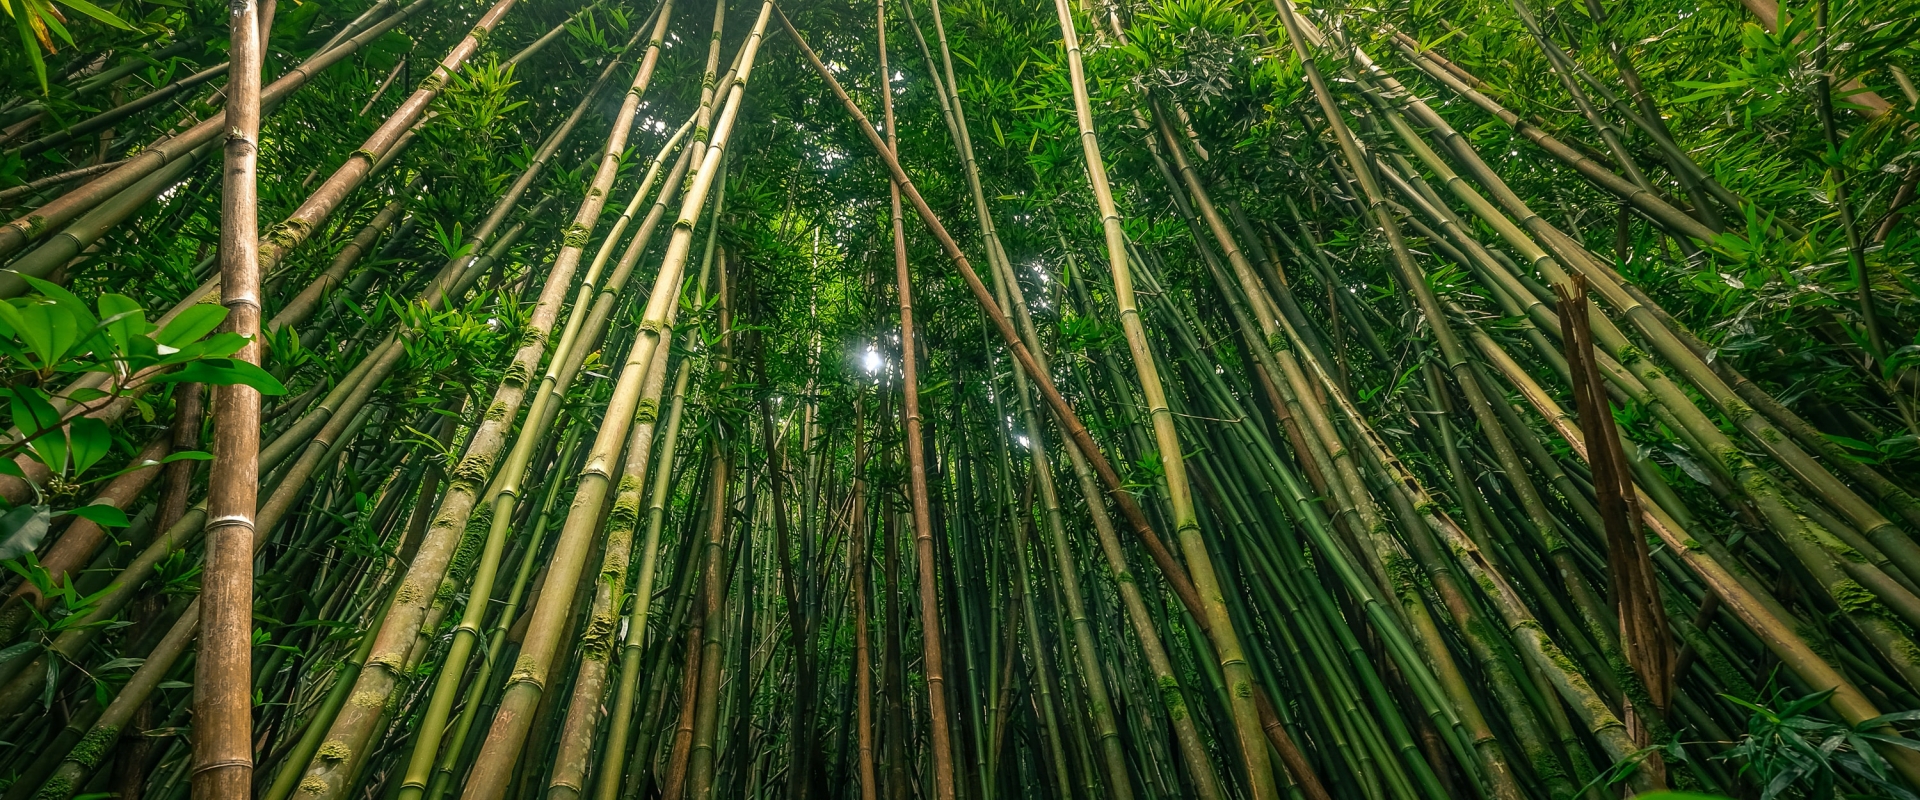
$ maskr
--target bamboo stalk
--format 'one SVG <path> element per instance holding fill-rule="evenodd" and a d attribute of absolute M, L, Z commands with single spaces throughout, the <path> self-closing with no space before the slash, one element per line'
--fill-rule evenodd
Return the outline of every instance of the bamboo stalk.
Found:
<path fill-rule="evenodd" d="M 252 666 L 253 596 L 256 500 L 259 477 L 260 392 L 249 385 L 218 386 L 213 390 L 214 445 L 207 503 L 206 553 L 201 595 L 206 620 L 197 658 L 194 709 L 198 733 L 194 738 L 192 785 L 194 796 L 208 800 L 242 800 L 250 789 L 252 774 L 250 671 Z M 238 361 L 257 365 L 261 362 L 262 268 L 258 254 L 257 149 L 263 101 L 260 76 L 265 46 L 257 2 L 242 0 L 230 8 L 230 57 L 235 69 L 227 87 L 221 211 L 221 303 L 228 311 L 224 329 L 251 339 L 236 355 Z"/>

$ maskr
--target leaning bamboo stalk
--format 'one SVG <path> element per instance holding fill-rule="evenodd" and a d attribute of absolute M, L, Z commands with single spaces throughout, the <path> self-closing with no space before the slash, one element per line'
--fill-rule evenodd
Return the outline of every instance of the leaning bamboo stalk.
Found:
<path fill-rule="evenodd" d="M 372 734 L 384 705 L 384 698 L 398 683 L 420 629 L 433 607 L 443 602 L 438 593 L 456 545 L 493 459 L 504 446 L 513 411 L 524 392 L 524 384 L 503 380 L 476 429 L 459 464 L 455 467 L 431 527 L 394 592 L 394 600 L 380 628 L 371 656 L 365 661 L 350 702 L 329 728 L 328 736 L 299 784 L 305 793 L 320 795 L 346 790 L 358 761 L 352 743 Z M 429 296 L 442 297 L 463 292 L 494 259 L 492 255 L 465 263 L 464 275 L 448 284 L 429 285 Z M 558 311 L 557 300 L 546 306 L 536 306 L 529 324 L 550 326 Z M 515 226 L 491 249 L 503 253 L 523 228 Z M 460 258 L 447 266 L 457 266 L 465 260 Z M 549 293 L 558 296 L 559 287 Z"/>
<path fill-rule="evenodd" d="M 1403 42 L 1395 41 L 1408 60 L 1487 113 L 1497 118 L 1559 161 L 1573 168 L 1601 189 L 1615 195 L 1658 224 L 1676 234 L 1706 243 L 1714 242 L 1715 235 L 1712 230 L 1647 190 L 1622 178 L 1577 150 L 1531 124 L 1425 59 L 1415 55 Z"/>
<path fill-rule="evenodd" d="M 766 3 L 743 48 L 738 76 L 727 90 L 725 107 L 716 121 L 699 170 L 684 195 L 681 210 L 641 323 L 606 411 L 607 422 L 599 430 L 559 537 L 547 580 L 558 586 L 570 586 L 578 580 L 606 497 L 609 480 L 641 399 L 644 379 L 658 353 L 662 330 L 678 305 L 679 287 L 691 245 L 692 227 L 720 170 L 721 160 L 739 114 L 745 90 L 772 7 Z M 520 757 L 533 721 L 532 713 L 544 692 L 564 620 L 571 612 L 572 596 L 564 591 L 545 594 L 535 608 L 519 658 L 463 796 L 464 800 L 496 800 L 505 792 L 507 772 Z"/>
<path fill-rule="evenodd" d="M 164 102 L 187 90 L 225 74 L 231 62 L 223 62 L 156 88 L 136 99 L 107 110 L 65 128 L 8 150 L 24 157 L 30 157 L 61 146 L 93 132 L 108 128 L 117 122 Z"/>
<path fill-rule="evenodd" d="M 408 98 L 318 187 L 286 218 L 268 230 L 260 247 L 259 259 L 264 272 L 275 273 L 285 257 L 307 240 L 372 172 L 377 164 L 404 145 L 406 134 L 420 122 L 431 105 L 503 18 L 514 8 L 518 0 L 498 0 L 480 18 L 466 36 L 454 45 Z M 526 50 L 536 50 L 544 43 L 538 41 Z"/>
<path fill-rule="evenodd" d="M 87 566 L 98 550 L 107 540 L 107 530 L 90 519 L 76 517 L 57 540 L 40 554 L 37 562 L 46 572 L 51 582 L 57 585 Z M 92 506 L 104 505 L 126 511 L 162 471 L 159 460 L 167 456 L 170 446 L 171 432 L 164 432 L 155 438 L 134 457 L 131 464 L 139 467 L 115 478 L 86 505 Z M 44 612 L 53 599 L 42 593 L 33 581 L 23 581 L 9 596 L 0 610 L 0 642 L 13 642 L 32 616 L 29 608 Z"/>
<path fill-rule="evenodd" d="M 251 685 L 256 497 L 258 491 L 261 393 L 249 385 L 214 387 L 214 458 L 209 478 L 208 519 L 200 603 L 206 615 L 196 665 L 192 794 L 205 800 L 244 800 L 250 789 L 252 776 Z M 262 266 L 259 256 L 257 162 L 262 103 L 260 75 L 266 50 L 257 1 L 241 0 L 231 5 L 229 49 L 233 72 L 227 87 L 221 216 L 222 305 L 228 309 L 224 329 L 250 339 L 235 356 L 240 363 L 261 364 Z"/>
<path fill-rule="evenodd" d="M 1364 200 L 1376 226 L 1387 236 L 1402 289 L 1411 292 L 1427 320 L 1450 368 L 1457 372 L 1459 382 L 1510 480 L 1509 485 L 1517 489 L 1540 539 L 1549 543 L 1557 537 L 1546 517 L 1539 498 L 1498 422 L 1489 420 L 1489 405 L 1474 375 L 1465 369 L 1465 357 L 1419 268 L 1414 264 L 1395 221 L 1387 209 L 1378 183 L 1350 130 L 1346 126 L 1308 50 L 1306 36 L 1289 0 L 1274 0 L 1305 70 L 1316 98 L 1352 173 L 1364 194 Z M 1501 611 L 1531 657 L 1540 663 L 1611 759 L 1617 762 L 1631 758 L 1636 748 L 1621 722 L 1576 671 L 1555 668 L 1553 644 L 1542 631 L 1519 632 L 1521 608 Z M 1598 603 L 1579 594 L 1586 589 L 1584 578 L 1571 568 L 1563 548 L 1548 547 L 1549 555 L 1559 551 L 1558 565 L 1565 586 L 1573 593 L 1586 625 L 1603 643 L 1609 629 L 1596 620 Z M 1643 789 L 1657 787 L 1645 773 L 1637 773 L 1630 779 Z"/>
<path fill-rule="evenodd" d="M 23 254 L 7 265 L 7 272 L 0 274 L 0 299 L 18 297 L 31 289 L 25 277 L 46 279 L 96 244 L 108 232 L 143 209 L 150 199 L 167 188 L 177 184 L 214 151 L 213 142 L 208 142 L 192 152 L 154 171 L 139 181 L 89 210 L 40 246 Z"/>
<path fill-rule="evenodd" d="M 545 796 L 549 800 L 577 800 L 584 792 L 592 757 L 620 621 L 619 610 L 626 601 L 628 572 L 633 554 L 640 510 L 640 494 L 647 471 L 658 419 L 658 400 L 664 389 L 668 358 L 656 357 L 641 391 L 652 403 L 639 406 L 626 446 L 618 495 L 607 517 L 603 559 L 595 579 L 587 625 L 577 646 L 579 660 L 569 704 L 562 719 L 560 738 Z M 671 450 L 662 450 L 659 462 L 670 470 L 673 458 Z M 651 592 L 651 587 L 644 585 L 634 588 L 636 599 Z M 663 331 L 660 347 L 669 348 L 671 329 Z M 603 775 L 599 777 L 605 784 L 618 785 Z"/>
<path fill-rule="evenodd" d="M 260 509 L 256 522 L 261 530 L 272 531 L 292 507 L 293 500 L 305 493 L 307 483 L 321 464 L 339 455 L 341 447 L 357 434 L 367 417 L 359 413 L 371 399 L 379 382 L 363 379 L 354 382 L 329 422 L 309 439 L 298 442 L 306 447 Z M 135 709 L 144 702 L 185 651 L 185 647 L 198 634 L 202 635 L 201 658 L 195 661 L 197 667 L 204 659 L 205 590 L 191 602 L 156 648 L 146 656 L 141 665 L 88 734 L 108 746 Z M 41 790 L 37 800 L 67 800 L 81 776 L 58 771 Z M 83 772 L 97 766 L 97 752 L 80 752 L 74 768 Z M 396 348 L 378 358 L 396 360 L 404 353 Z M 264 548 L 268 540 L 264 537 L 251 545 L 257 550 Z M 243 682 L 243 689 L 251 690 L 251 680 Z M 258 553 L 248 552 L 249 560 Z"/>
<path fill-rule="evenodd" d="M 1835 504 L 1869 537 L 1920 571 L 1920 553 L 1910 542 L 1900 541 L 1883 529 L 1888 523 L 1805 453 L 1784 440 L 1767 420 L 1778 414 L 1755 415 L 1736 398 L 1743 398 L 1765 409 L 1778 403 L 1759 402 L 1747 395 L 1764 394 L 1743 380 L 1737 390 L 1724 384 L 1700 353 L 1674 340 L 1692 339 L 1691 334 L 1669 323 L 1666 313 L 1622 281 L 1595 258 L 1568 257 L 1568 264 L 1588 277 L 1612 305 L 1626 313 L 1670 362 L 1690 381 L 1812 489 Z M 1542 224 L 1500 183 L 1442 121 L 1427 106 L 1385 75 L 1356 49 L 1355 54 L 1371 74 L 1378 75 L 1409 110 L 1448 141 L 1448 145 L 1483 185 L 1530 227 Z M 1833 450 L 1830 443 L 1812 448 L 1896 506 L 1911 521 L 1920 515 L 1907 495 L 1864 466 Z M 1396 34 L 1394 45 L 1412 63 L 1497 116 L 1504 111 L 1495 104 L 1439 65 L 1434 55 L 1415 51 L 1404 34 Z M 1542 232 L 1543 243 L 1558 250 L 1562 237 Z M 1799 426 L 1787 424 L 1790 432 Z"/>
<path fill-rule="evenodd" d="M 1716 404 L 1759 444 L 1823 499 L 1835 505 L 1871 541 L 1901 564 L 1920 559 L 1920 551 L 1898 529 L 1759 415 L 1754 415 L 1680 339 L 1573 242 L 1533 214 L 1438 115 L 1376 69 L 1370 67 L 1417 117 L 1450 144 L 1462 163 L 1475 173 L 1477 179 L 1560 256 L 1551 258 L 1483 198 L 1452 176 L 1447 185 L 1556 284 L 1567 281 L 1560 259 L 1587 277 L 1610 303 L 1621 310 L 1685 378 Z M 1594 314 L 1594 331 L 1600 342 L 1642 381 L 1661 405 L 1682 418 L 1682 426 L 1721 462 L 1735 468 L 1736 484 L 1782 534 L 1782 539 L 1817 576 L 1828 592 L 1844 592 L 1854 579 L 1842 574 L 1837 565 L 1850 561 L 1853 550 L 1830 530 L 1797 512 L 1778 486 L 1693 405 L 1668 374 L 1628 345 L 1606 317 Z M 1906 673 L 1918 674 L 1909 649 L 1898 643 L 1905 637 L 1885 627 L 1885 621 L 1856 612 L 1854 616 L 1890 662 Z M 1405 142 L 1419 141 L 1393 113 L 1387 115 Z M 1413 149 L 1431 169 L 1439 162 L 1423 145 L 1414 145 Z M 1885 602 L 1903 603 L 1903 593 L 1873 592 Z M 1867 587 L 1891 590 L 1893 585 L 1870 580 Z"/>
<path fill-rule="evenodd" d="M 489 633 L 488 649 L 475 673 L 471 687 L 492 686 L 491 676 L 501 664 L 521 606 L 531 585 L 536 558 L 543 546 L 564 482 L 559 480 L 551 480 L 525 535 L 526 542 L 515 577 L 500 613 Z M 446 737 L 446 745 L 424 796 L 430 800 L 443 799 L 462 767 L 468 738 L 484 704 L 480 702 L 468 702 Z M 575 424 L 569 426 L 551 466 L 555 470 L 568 470 L 575 462 L 583 426 Z"/>
<path fill-rule="evenodd" d="M 660 453 L 652 467 L 653 475 L 641 548 L 641 561 L 633 592 L 633 605 L 627 620 L 627 632 L 620 654 L 619 681 L 611 708 L 611 719 L 597 780 L 596 800 L 617 800 L 620 794 L 641 668 L 641 662 L 648 636 L 653 584 L 657 573 L 660 541 L 665 519 L 665 508 L 672 492 L 672 476 L 692 367 L 692 358 L 683 359 L 677 373 L 660 446 Z M 621 495 L 614 500 L 617 509 L 624 503 L 638 504 L 640 487 L 634 486 L 630 495 L 623 478 Z M 630 456 L 628 474 L 634 474 L 634 462 Z"/>
<path fill-rule="evenodd" d="M 641 258 L 646 254 L 657 228 L 682 184 L 697 146 L 681 147 L 680 141 L 695 120 L 689 118 L 649 163 L 634 200 L 615 223 L 593 263 L 570 312 L 568 330 L 578 329 L 564 351 L 557 347 L 534 404 L 538 411 L 528 411 L 535 430 L 548 430 L 562 407 L 565 395 L 590 355 L 598 351 L 608 331 L 612 314 L 618 308 L 627 283 Z M 621 257 L 605 280 L 599 280 L 600 270 L 640 202 L 650 194 L 655 198 L 633 239 L 625 245 Z M 680 149 L 673 166 L 662 181 L 659 170 L 667 153 Z"/>
<path fill-rule="evenodd" d="M 285 303 L 268 323 L 267 330 L 275 331 L 290 325 L 299 325 L 312 316 L 325 298 L 333 293 L 344 282 L 347 275 L 363 256 L 372 251 L 374 243 L 400 218 L 411 195 L 422 183 L 417 177 L 401 189 L 399 193 L 366 224 L 355 235 L 330 261 L 326 269 L 290 300 Z"/>
<path fill-rule="evenodd" d="M 1815 691 L 1835 691 L 1828 703 L 1844 718 L 1854 724 L 1880 716 L 1872 701 L 1808 645 L 1796 626 L 1802 624 L 1775 601 L 1747 583 L 1710 553 L 1707 544 L 1689 534 L 1664 507 L 1637 488 L 1643 524 L 1653 531 L 1758 638 L 1761 642 Z M 1584 437 L 1568 413 L 1553 401 L 1550 395 L 1508 358 L 1490 358 L 1526 399 L 1583 460 L 1589 457 Z M 1904 761 L 1899 748 L 1881 750 L 1911 781 L 1916 774 Z"/>
<path fill-rule="evenodd" d="M 84 203 L 54 213 L 52 203 L 22 220 L 33 220 L 32 224 L 18 229 L 43 233 L 51 226 L 62 225 L 93 209 L 96 205 L 209 142 L 217 133 L 223 120 L 211 117 L 193 130 L 207 129 L 190 148 L 174 148 L 186 134 L 142 151 L 141 155 L 122 163 L 137 169 L 126 173 L 120 168 L 76 191 L 99 192 Z M 308 78 L 345 57 L 430 4 L 431 0 L 411 5 L 328 52 L 310 59 L 263 91 L 263 108 L 301 86 Z M 86 402 L 88 416 L 113 420 L 133 405 L 124 398 L 108 397 Z M 107 384 L 108 375 L 91 372 L 60 392 L 53 402 L 63 411 L 73 405 L 65 398 L 81 389 L 100 389 Z M 27 481 L 10 475 L 0 475 L 0 496 L 15 504 L 24 501 L 31 493 Z M 43 484 L 49 475 L 45 466 L 29 456 L 23 455 L 15 460 L 28 480 Z M 207 297 L 217 280 L 187 298 L 155 323 L 162 327 L 176 315 Z M 6 250 L 9 232 L 16 228 L 0 228 L 0 250 Z M 10 431 L 8 436 L 18 436 L 18 431 Z"/>

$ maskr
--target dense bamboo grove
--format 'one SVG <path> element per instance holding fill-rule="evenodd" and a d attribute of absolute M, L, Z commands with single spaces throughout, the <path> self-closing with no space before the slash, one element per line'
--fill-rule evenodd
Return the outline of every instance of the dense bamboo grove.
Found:
<path fill-rule="evenodd" d="M 0 800 L 672 800 L 1613 798 L 1670 792 L 1763 798 L 1920 797 L 1920 89 L 1920 3 L 1424 0 L 1375 6 L 1289 0 L 117 0 L 0 0 L 21 36 L 0 51 L 0 326 L 7 428 L 0 442 Z"/>

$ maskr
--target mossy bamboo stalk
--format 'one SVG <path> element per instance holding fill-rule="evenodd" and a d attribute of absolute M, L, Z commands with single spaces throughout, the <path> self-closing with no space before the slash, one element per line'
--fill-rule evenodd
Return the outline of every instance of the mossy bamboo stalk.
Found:
<path fill-rule="evenodd" d="M 621 481 L 605 525 L 604 556 L 596 576 L 586 628 L 577 644 L 579 663 L 569 704 L 564 716 L 552 773 L 545 794 L 548 800 L 575 800 L 585 792 L 588 773 L 620 620 L 619 610 L 626 601 L 629 566 L 633 557 L 643 481 L 651 465 L 649 458 L 657 425 L 658 400 L 664 389 L 668 357 L 655 358 L 642 390 L 647 400 L 639 407 L 627 442 Z M 672 450 L 662 450 L 660 463 L 671 469 Z M 663 350 L 670 346 L 670 329 L 663 332 L 659 345 Z M 635 593 L 650 593 L 650 586 L 639 586 Z"/>
<path fill-rule="evenodd" d="M 606 261 L 635 208 L 652 188 L 661 156 L 654 157 L 649 174 L 610 231 L 582 280 L 568 317 L 551 350 L 548 368 L 533 393 L 526 420 L 494 481 L 479 502 L 486 503 L 488 526 L 468 594 L 474 597 L 491 597 L 503 552 L 513 528 L 516 505 L 536 449 L 542 445 L 568 385 L 561 383 L 558 371 L 580 343 L 583 319 Z M 431 694 L 400 789 L 399 800 L 419 800 L 431 778 L 446 722 L 458 697 L 458 687 L 480 636 L 487 604 L 470 602 L 464 609 Z M 594 192 L 604 193 L 601 183 L 610 184 L 615 169 L 604 153 Z M 584 250 L 584 242 L 564 245 L 554 270 L 566 269 L 559 261 L 571 253 L 574 266 Z M 637 109 L 637 94 L 629 93 L 615 129 Z M 577 229 L 588 216 L 584 206 L 574 222 Z M 608 151 L 623 149 L 624 142 L 609 142 Z M 666 145 L 668 150 L 678 141 L 678 133 Z M 662 32 L 656 28 L 652 39 L 659 40 Z"/>
<path fill-rule="evenodd" d="M 644 652 L 649 632 L 650 610 L 666 507 L 671 494 L 675 459 L 692 367 L 692 358 L 682 360 L 676 375 L 659 454 L 652 466 L 653 476 L 646 516 L 645 531 L 640 550 L 641 562 L 633 593 L 633 606 L 629 613 L 626 634 L 620 654 L 619 681 L 611 708 L 611 720 L 600 768 L 595 777 L 597 800 L 615 800 L 619 797 Z M 623 480 L 622 492 L 615 500 L 616 507 L 625 502 L 639 503 L 641 486 L 635 484 L 630 493 Z"/>

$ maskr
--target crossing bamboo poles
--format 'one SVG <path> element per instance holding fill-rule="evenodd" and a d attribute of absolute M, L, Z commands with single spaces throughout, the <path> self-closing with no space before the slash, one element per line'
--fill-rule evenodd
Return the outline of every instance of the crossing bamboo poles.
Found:
<path fill-rule="evenodd" d="M 1210 636 L 1215 635 L 1207 625 L 1208 613 L 1184 568 L 1173 557 L 1079 417 L 1037 363 L 964 254 L 915 187 L 869 121 L 783 13 L 782 22 L 815 71 L 857 123 L 914 206 L 916 212 L 960 272 L 969 289 L 1013 355 L 1017 364 L 1040 390 L 1049 407 L 1075 445 L 1086 455 L 1106 492 L 1147 551 L 1176 596 Z M 1289 767 L 1299 767 L 1298 777 L 1310 793 L 1322 792 L 1304 760 L 1289 760 Z M 1277 721 L 1259 723 L 1268 739 L 1289 745 Z M 1257 702 L 1265 695 L 1257 686 L 1249 685 L 1249 693 Z M 1269 714 L 1261 713 L 1262 720 L 1275 720 Z M 1282 746 L 1285 755 L 1291 746 Z"/>
<path fill-rule="evenodd" d="M 603 559 L 595 579 L 586 628 L 577 646 L 579 662 L 569 703 L 563 719 L 559 743 L 545 796 L 550 800 L 575 800 L 584 794 L 591 761 L 620 621 L 619 610 L 626 601 L 628 572 L 634 554 L 642 483 L 651 465 L 649 459 L 658 422 L 658 401 L 664 388 L 669 358 L 656 356 L 642 386 L 643 399 L 625 446 L 624 465 L 616 496 L 607 517 Z M 671 450 L 663 450 L 659 462 L 670 469 L 673 458 Z M 670 346 L 671 328 L 664 330 L 659 346 L 664 350 Z M 635 588 L 636 595 L 651 593 L 650 584 Z M 617 786 L 617 781 L 601 774 L 602 783 Z"/>
<path fill-rule="evenodd" d="M 1164 704 L 1198 796 L 1210 799 L 1219 793 L 1216 771 L 1195 727 L 1175 672 L 1134 581 L 1120 554 L 1110 518 L 1100 498 L 1099 482 L 1071 439 L 1062 443 L 1074 466 L 1079 486 L 1086 500 L 1128 614 L 1159 687 L 1159 699 Z M 930 6 L 946 80 L 935 66 L 917 27 L 913 28 L 940 101 L 943 116 L 960 157 L 970 189 L 999 303 L 1011 310 L 1031 352 L 1046 370 L 1045 360 L 1027 304 L 996 233 L 968 130 L 962 101 L 953 88 L 955 78 L 938 0 Z M 1043 499 L 1057 497 L 1050 468 L 1046 466 L 1044 439 L 1033 411 L 1024 373 L 1015 372 L 1016 388 L 1036 442 L 1032 449 Z M 1123 786 L 1124 761 L 1116 771 L 1109 746 L 1104 763 L 1114 784 Z M 1049 515 L 1049 531 L 1058 530 L 1058 502 L 1042 502 Z M 1100 680 L 1099 671 L 1090 665 L 1082 667 L 1091 680 Z M 1115 738 L 1103 736 L 1103 745 L 1118 744 Z M 1056 558 L 1068 552 L 1056 549 Z M 1089 694 L 1105 695 L 1104 689 Z M 1081 648 L 1083 658 L 1091 651 Z"/>
<path fill-rule="evenodd" d="M 614 468 L 642 398 L 644 380 L 656 356 L 662 333 L 677 305 L 680 281 L 691 245 L 693 223 L 707 199 L 743 101 L 745 89 L 772 8 L 767 3 L 743 46 L 738 77 L 727 88 L 725 107 L 717 119 L 698 172 L 683 197 L 682 207 L 642 320 L 606 412 L 607 421 L 598 431 L 559 537 L 547 579 L 554 586 L 571 586 L 577 581 L 589 551 Z M 563 591 L 543 594 L 535 609 L 519 658 L 462 796 L 466 800 L 497 800 L 506 792 L 507 776 L 520 755 L 532 722 L 532 713 L 544 690 L 565 617 L 571 612 L 572 596 Z"/>
<path fill-rule="evenodd" d="M 186 131 L 158 142 L 103 175 L 0 227 L 0 258 L 9 257 L 33 241 L 45 236 L 176 159 L 190 153 L 219 136 L 224 126 L 224 116 L 213 116 L 199 122 Z M 431 1 L 414 3 L 344 41 L 324 49 L 261 90 L 262 113 L 273 108 L 320 73 L 346 59 L 361 48 L 413 15 L 431 7 Z"/>
<path fill-rule="evenodd" d="M 193 794 L 205 800 L 240 800 L 249 794 L 252 779 L 251 696 L 255 522 L 259 473 L 260 391 L 244 384 L 214 388 L 214 461 L 209 478 L 205 564 L 200 601 L 206 615 L 196 667 Z M 237 67 L 227 87 L 221 214 L 221 303 L 228 311 L 225 328 L 250 340 L 235 356 L 241 362 L 257 365 L 261 362 L 261 267 L 258 251 L 258 191 L 256 171 L 261 110 L 261 73 L 266 39 L 256 1 L 235 2 L 230 17 L 230 58 Z"/>
<path fill-rule="evenodd" d="M 468 589 L 470 597 L 490 597 L 515 520 L 515 512 L 525 476 L 567 389 L 559 374 L 581 342 L 583 320 L 605 264 L 636 208 L 654 186 L 662 157 L 673 148 L 685 130 L 684 126 L 652 160 L 645 179 L 609 233 L 582 280 L 572 307 L 548 358 L 549 365 L 534 393 L 523 427 L 482 502 L 488 526 L 478 563 Z M 469 601 L 455 630 L 414 741 L 399 799 L 416 800 L 427 790 L 443 735 L 470 658 L 479 641 L 488 604 Z M 638 95 L 630 91 L 616 120 L 616 133 L 604 151 L 595 190 L 603 195 L 617 172 L 614 160 L 625 145 L 618 133 L 637 110 Z M 583 207 L 556 262 L 570 257 L 576 265 L 586 245 L 574 234 L 583 219 L 597 220 L 598 208 L 590 218 Z M 665 2 L 651 39 L 656 50 L 672 8 Z M 640 68 L 644 76 L 648 61 L 644 60 Z M 642 77 L 634 83 L 644 88 Z"/>
<path fill-rule="evenodd" d="M 1395 115 L 1387 115 L 1404 141 L 1411 142 L 1423 161 L 1449 182 L 1449 187 L 1556 284 L 1568 279 L 1563 262 L 1587 277 L 1610 303 L 1624 312 L 1662 355 L 1760 445 L 1821 498 L 1843 512 L 1869 540 L 1902 563 L 1913 558 L 1913 547 L 1887 520 L 1758 415 L 1753 414 L 1679 337 L 1573 241 L 1541 221 L 1430 108 L 1412 97 L 1369 63 L 1369 71 L 1382 79 L 1407 110 L 1436 132 L 1481 185 L 1555 253 L 1551 256 L 1483 198 L 1453 177 Z M 1679 418 L 1679 429 L 1695 437 L 1731 470 L 1737 489 L 1750 498 L 1830 593 L 1852 579 L 1840 574 L 1853 549 L 1838 538 L 1835 529 L 1794 511 L 1782 488 L 1698 410 L 1667 373 L 1626 342 L 1605 316 L 1595 314 L 1593 328 L 1599 342 L 1640 380 L 1653 400 Z M 1914 668 L 1902 635 L 1887 629 L 1885 620 L 1859 616 L 1862 608 L 1850 607 L 1864 633 L 1898 670 L 1911 674 Z M 1877 600 L 1898 607 L 1907 595 L 1890 581 L 1869 580 L 1866 584 Z"/>
<path fill-rule="evenodd" d="M 1268 760 L 1266 739 L 1252 689 L 1253 677 L 1228 613 L 1222 590 L 1199 528 L 1178 435 L 1165 396 L 1165 390 L 1134 301 L 1126 248 L 1126 234 L 1108 183 L 1107 171 L 1094 126 L 1085 73 L 1072 11 L 1066 0 L 1054 0 L 1066 52 L 1082 151 L 1101 218 L 1118 312 L 1149 414 L 1165 477 L 1176 535 L 1213 639 L 1214 655 L 1228 684 L 1229 701 L 1252 796 L 1260 800 L 1278 797 Z"/>
<path fill-rule="evenodd" d="M 1361 190 L 1376 227 L 1386 234 L 1401 286 L 1412 293 L 1425 317 L 1432 323 L 1434 337 L 1476 416 L 1481 417 L 1482 428 L 1521 500 L 1541 542 L 1555 542 L 1557 535 L 1498 421 L 1488 418 L 1490 407 L 1474 374 L 1465 370 L 1465 355 L 1454 338 L 1424 276 L 1412 260 L 1371 169 L 1331 97 L 1307 47 L 1306 37 L 1289 0 L 1274 0 L 1330 128 Z M 1627 735 L 1625 727 L 1576 672 L 1560 671 L 1555 677 L 1565 677 L 1557 686 L 1611 759 L 1617 762 L 1630 759 L 1637 748 Z M 1559 553 L 1557 564 L 1564 584 L 1573 597 L 1585 628 L 1604 645 L 1611 629 L 1598 618 L 1598 602 L 1581 597 L 1587 589 L 1583 577 L 1570 565 L 1564 547 L 1547 546 L 1549 554 Z M 1637 770 L 1631 778 L 1642 788 L 1656 786 L 1653 775 Z"/>
<path fill-rule="evenodd" d="M 450 480 L 438 512 L 396 592 L 396 600 L 382 624 L 377 643 L 357 681 L 356 696 L 386 698 L 400 686 L 404 668 L 429 617 L 443 613 L 454 586 L 441 592 L 453 557 L 469 527 L 490 521 L 487 512 L 474 521 L 476 507 L 489 512 L 484 491 L 495 460 L 511 440 L 512 424 L 527 393 L 529 378 L 540 362 L 593 224 L 597 222 L 640 100 L 658 56 L 639 65 L 601 157 L 593 184 L 563 236 L 563 245 L 550 270 L 527 324 L 541 334 L 530 337 L 516 352 Z M 333 722 L 333 729 L 301 783 L 304 792 L 331 799 L 350 787 L 366 745 L 383 715 L 383 701 L 353 704 Z M 424 776 L 416 771 L 412 776 L 415 791 L 425 790 Z M 578 116 L 578 108 L 561 130 L 570 130 Z M 430 766 L 433 749 L 424 757 Z M 619 61 L 606 68 L 609 74 Z"/>

